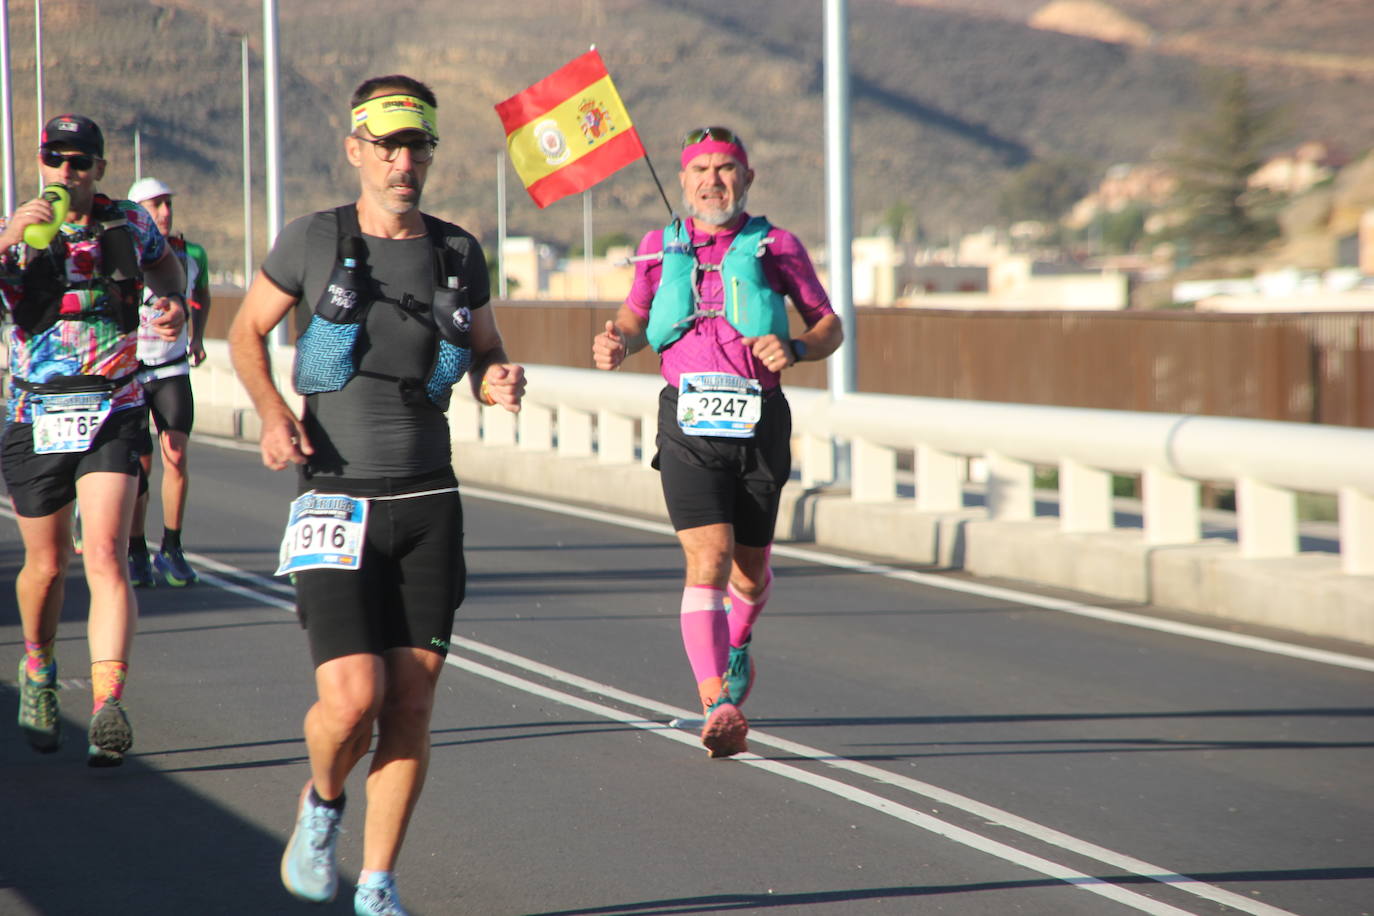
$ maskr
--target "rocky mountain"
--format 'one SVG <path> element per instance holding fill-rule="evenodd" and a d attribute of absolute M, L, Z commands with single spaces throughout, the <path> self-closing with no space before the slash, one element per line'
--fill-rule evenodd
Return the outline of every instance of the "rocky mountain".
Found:
<path fill-rule="evenodd" d="M 1285 143 L 1319 135 L 1359 154 L 1374 143 L 1374 57 L 1365 56 L 1374 28 L 1366 0 L 1112 0 L 850 0 L 855 229 L 868 231 L 896 204 L 911 209 L 928 235 L 937 239 L 996 220 L 996 197 L 1010 174 L 1037 158 L 1073 157 L 1103 170 L 1113 162 L 1147 160 L 1171 141 L 1182 118 L 1198 110 L 1200 81 L 1210 67 L 1244 67 L 1267 97 L 1287 110 Z M 532 0 L 503 4 L 456 0 L 295 0 L 279 4 L 284 207 L 287 218 L 343 199 L 355 188 L 341 153 L 348 93 L 360 79 L 380 73 L 405 71 L 433 85 L 440 97 L 441 144 L 425 206 L 493 240 L 497 223 L 495 177 L 504 138 L 492 106 L 595 44 L 605 60 L 672 199 L 676 200 L 676 140 L 685 128 L 723 122 L 744 133 L 759 174 L 750 205 L 817 245 L 824 235 L 823 0 Z M 254 122 L 264 111 L 259 0 L 44 0 L 45 114 L 74 109 L 97 118 L 107 130 L 111 161 L 105 189 L 123 193 L 133 176 L 133 136 L 140 135 L 143 169 L 181 188 L 179 225 L 208 244 L 217 265 L 242 262 L 240 36 L 248 35 Z M 626 168 L 593 191 L 596 233 L 641 233 L 667 214 L 643 163 Z M 30 187 L 35 127 L 32 5 L 12 4 L 10 27 L 18 177 L 21 189 Z M 510 171 L 509 231 L 574 244 L 581 240 L 582 203 L 570 198 L 541 211 L 528 200 Z M 257 248 L 262 249 L 262 130 L 253 128 Z"/>

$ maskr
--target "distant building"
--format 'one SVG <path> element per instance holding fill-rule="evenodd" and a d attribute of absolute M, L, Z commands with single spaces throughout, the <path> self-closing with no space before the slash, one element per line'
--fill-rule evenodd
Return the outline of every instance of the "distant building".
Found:
<path fill-rule="evenodd" d="M 1248 186 L 1253 189 L 1265 189 L 1287 196 L 1297 195 L 1332 177 L 1349 162 L 1349 157 L 1326 141 L 1306 141 L 1291 151 L 1272 157 L 1249 177 Z"/>
<path fill-rule="evenodd" d="M 549 287 L 549 278 L 557 264 L 557 253 L 553 245 L 526 236 L 505 238 L 501 268 L 511 286 L 510 295 L 516 299 L 534 299 L 543 298 Z M 493 277 L 493 287 L 498 286 Z"/>
<path fill-rule="evenodd" d="M 1117 213 L 1134 203 L 1149 208 L 1164 207 L 1177 189 L 1177 180 L 1169 170 L 1162 165 L 1120 163 L 1110 167 L 1097 188 L 1074 205 L 1062 222 L 1070 229 L 1081 230 L 1090 225 L 1102 214 Z"/>

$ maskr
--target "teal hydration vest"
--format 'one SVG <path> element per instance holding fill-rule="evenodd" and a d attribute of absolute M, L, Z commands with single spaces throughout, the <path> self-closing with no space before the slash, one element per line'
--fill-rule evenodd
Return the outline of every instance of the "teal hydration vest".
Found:
<path fill-rule="evenodd" d="M 662 270 L 658 289 L 652 301 L 646 335 L 655 352 L 661 352 L 676 341 L 701 317 L 724 317 L 743 337 L 756 337 L 772 333 L 786 340 L 789 330 L 785 298 L 769 285 L 762 263 L 771 226 L 764 216 L 753 217 L 741 228 L 719 265 L 703 265 L 697 261 L 688 232 L 681 222 L 675 221 L 663 230 Z M 702 308 L 699 299 L 699 271 L 721 271 L 724 300 L 719 309 Z"/>
<path fill-rule="evenodd" d="M 427 214 L 423 214 L 435 262 L 435 284 L 427 303 L 407 293 L 398 301 L 363 295 L 349 321 L 331 320 L 320 313 L 323 297 L 297 341 L 292 383 L 299 394 L 308 395 L 340 390 L 357 374 L 398 383 L 402 402 L 412 406 L 427 403 L 446 411 L 449 405 L 452 387 L 460 380 L 471 364 L 470 333 L 471 320 L 467 288 L 446 288 L 445 283 L 458 276 L 457 253 L 447 246 L 442 223 Z M 425 378 L 402 378 L 360 369 L 358 343 L 368 309 L 388 301 L 395 307 L 414 316 L 435 329 L 435 349 Z M 336 207 L 336 230 L 331 241 L 338 245 L 339 237 L 348 234 L 363 242 L 354 204 Z M 326 235 L 318 220 L 310 226 L 311 235 Z M 366 286 L 370 286 L 364 262 L 359 266 Z"/>

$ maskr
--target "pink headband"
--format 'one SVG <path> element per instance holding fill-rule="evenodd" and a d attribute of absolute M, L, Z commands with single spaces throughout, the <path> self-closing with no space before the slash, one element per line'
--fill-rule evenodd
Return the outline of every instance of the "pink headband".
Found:
<path fill-rule="evenodd" d="M 696 143 L 688 145 L 682 150 L 681 161 L 681 167 L 685 169 L 691 161 L 699 155 L 711 153 L 723 153 L 730 156 L 740 163 L 745 169 L 749 168 L 748 158 L 743 146 L 737 143 L 729 143 L 708 137 Z"/>

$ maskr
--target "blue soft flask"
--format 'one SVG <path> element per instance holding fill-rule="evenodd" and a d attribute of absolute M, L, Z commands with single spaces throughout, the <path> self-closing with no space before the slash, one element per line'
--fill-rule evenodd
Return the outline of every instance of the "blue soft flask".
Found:
<path fill-rule="evenodd" d="M 294 388 L 301 396 L 340 390 L 358 372 L 357 339 L 370 302 L 365 265 L 366 250 L 361 238 L 345 234 L 339 239 L 338 258 L 329 280 L 316 305 L 308 326 L 297 342 L 293 376 Z"/>
<path fill-rule="evenodd" d="M 431 402 L 442 409 L 448 409 L 452 388 L 462 377 L 471 364 L 470 339 L 471 316 L 466 289 L 461 288 L 457 276 L 449 276 L 445 285 L 435 290 L 430 314 L 439 335 L 438 347 L 434 368 L 426 382 L 426 395 Z"/>

